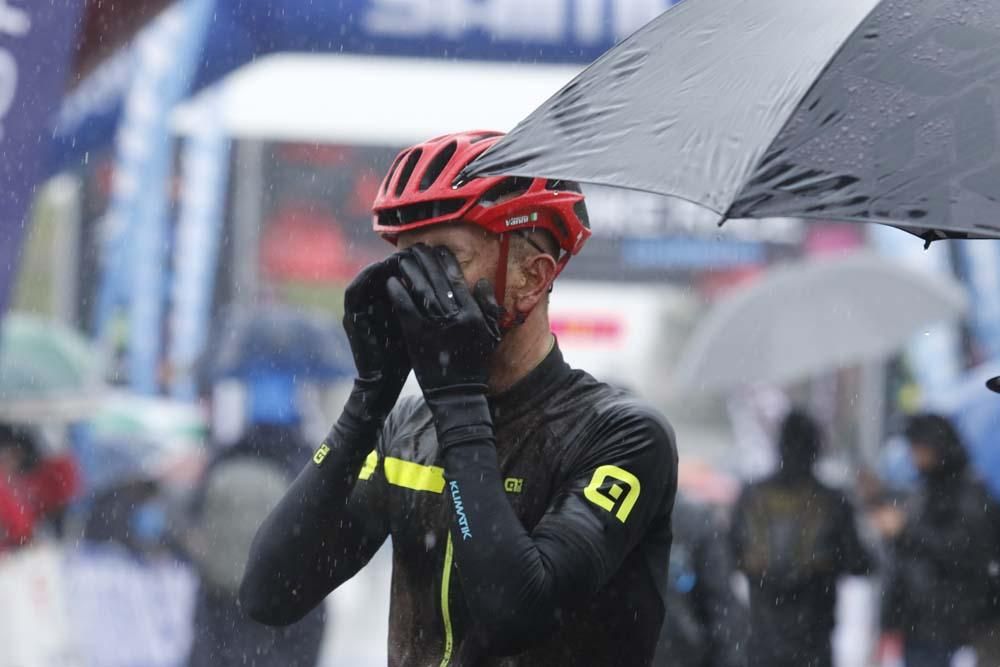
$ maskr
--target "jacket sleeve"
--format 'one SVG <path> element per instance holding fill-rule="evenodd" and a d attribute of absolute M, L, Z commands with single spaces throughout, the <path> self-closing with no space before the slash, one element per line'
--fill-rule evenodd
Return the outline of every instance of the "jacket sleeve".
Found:
<path fill-rule="evenodd" d="M 384 504 L 383 477 L 375 472 L 377 457 L 372 448 L 379 436 L 378 429 L 342 418 L 293 482 L 280 502 L 263 522 L 254 538 L 240 589 L 240 602 L 250 617 L 264 624 L 280 626 L 296 622 L 319 604 L 333 590 L 356 574 L 370 559 L 385 540 L 389 530 Z"/>
<path fill-rule="evenodd" d="M 904 631 L 908 624 L 908 606 L 907 601 L 911 596 L 907 588 L 907 579 L 912 578 L 907 576 L 906 570 L 912 566 L 905 554 L 899 552 L 896 544 L 888 545 L 888 556 L 882 578 L 881 604 L 879 612 L 881 629 L 883 634 Z"/>
<path fill-rule="evenodd" d="M 504 655 L 519 652 L 553 630 L 561 609 L 591 596 L 609 580 L 629 553 L 639 544 L 655 516 L 670 512 L 676 490 L 676 453 L 672 430 L 658 419 L 635 410 L 626 410 L 600 420 L 580 444 L 581 457 L 572 465 L 543 517 L 529 534 L 511 507 L 504 490 L 492 432 L 444 449 L 445 477 L 454 512 L 451 533 L 462 589 L 481 641 L 490 653 Z"/>
<path fill-rule="evenodd" d="M 731 516 L 731 525 L 729 533 L 729 544 L 734 566 L 739 571 L 747 572 L 746 550 L 750 539 L 746 515 L 748 505 L 750 501 L 751 487 L 746 487 L 741 493 L 734 505 Z"/>
<path fill-rule="evenodd" d="M 838 517 L 838 530 L 837 559 L 841 573 L 857 576 L 866 576 L 872 574 L 876 568 L 876 560 L 872 550 L 863 541 L 859 532 L 853 505 L 845 495 L 838 493 L 836 497 Z"/>
<path fill-rule="evenodd" d="M 992 549 L 992 529 L 981 506 L 973 510 L 956 516 L 955 520 L 948 523 L 927 524 L 914 517 L 909 520 L 896 541 L 896 551 L 931 562 L 939 571 L 972 577 L 985 577 L 985 562 Z"/>
<path fill-rule="evenodd" d="M 706 517 L 710 522 L 705 525 L 696 554 L 698 560 L 696 567 L 700 571 L 697 590 L 700 594 L 701 613 L 711 638 L 709 645 L 710 659 L 708 664 L 717 667 L 742 667 L 746 665 L 745 653 L 748 630 L 747 610 L 737 598 L 733 588 L 733 566 L 728 544 L 711 515 L 706 512 Z"/>
<path fill-rule="evenodd" d="M 30 494 L 33 506 L 38 515 L 42 515 L 63 508 L 72 500 L 78 489 L 79 484 L 77 467 L 72 457 L 63 455 L 50 457 L 41 461 L 36 468 L 22 478 L 22 482 Z"/>
<path fill-rule="evenodd" d="M 6 547 L 17 547 L 22 546 L 30 541 L 33 535 L 36 517 L 25 494 L 16 488 L 16 477 L 11 480 L 0 478 L 0 552 Z"/>

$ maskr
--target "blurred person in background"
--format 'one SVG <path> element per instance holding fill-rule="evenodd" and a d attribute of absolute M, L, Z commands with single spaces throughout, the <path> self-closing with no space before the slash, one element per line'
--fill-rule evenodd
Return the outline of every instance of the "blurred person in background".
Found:
<path fill-rule="evenodd" d="M 90 543 L 111 543 L 123 546 L 133 555 L 142 557 L 162 550 L 169 545 L 164 540 L 165 514 L 161 497 L 162 493 L 158 480 L 148 476 L 137 475 L 131 478 L 126 478 L 93 492 L 85 515 L 82 537 Z"/>
<path fill-rule="evenodd" d="M 499 133 L 479 132 L 443 136 L 400 153 L 378 193 L 375 228 L 400 251 L 362 271 L 345 293 L 345 323 L 357 370 L 354 388 L 337 423 L 255 538 L 240 597 L 256 619 L 275 626 L 294 622 L 361 569 L 391 534 L 393 565 L 388 661 L 392 665 L 503 665 L 651 664 L 663 618 L 678 458 L 671 428 L 661 416 L 638 400 L 570 367 L 564 360 L 548 323 L 548 292 L 560 270 L 590 235 L 582 194 L 574 183 L 527 178 L 463 178 L 459 173 L 500 138 Z M 424 396 L 396 401 L 412 367 Z"/>
<path fill-rule="evenodd" d="M 844 494 L 821 483 L 812 472 L 821 450 L 822 432 L 816 421 L 803 410 L 793 410 L 783 419 L 778 443 L 780 462 L 778 471 L 763 480 L 746 486 L 734 509 L 731 541 L 737 567 L 747 575 L 750 587 L 750 632 L 748 657 L 750 667 L 828 667 L 832 665 L 831 635 L 834 628 L 838 578 L 845 575 L 869 575 L 874 567 L 873 557 L 860 540 L 851 503 Z"/>
<path fill-rule="evenodd" d="M 209 463 L 195 496 L 184 541 L 201 579 L 194 610 L 194 637 L 188 667 L 311 667 L 317 663 L 326 623 L 325 609 L 320 605 L 296 623 L 282 628 L 268 628 L 251 620 L 239 604 L 238 593 L 253 535 L 284 493 L 293 478 L 311 456 L 311 448 L 304 439 L 294 376 L 276 372 L 246 379 L 249 425 L 239 441 L 222 449 Z"/>
<path fill-rule="evenodd" d="M 26 427 L 0 422 L 0 532 L 0 550 L 5 551 L 18 548 L 30 542 L 37 528 L 45 521 L 51 521 L 58 527 L 64 510 L 76 494 L 79 482 L 76 464 L 70 455 L 43 456 L 37 433 Z"/>
<path fill-rule="evenodd" d="M 1000 551 L 997 535 L 1000 512 L 987 490 L 973 475 L 966 450 L 956 429 L 947 418 L 934 414 L 920 414 L 910 418 L 904 428 L 912 459 L 922 481 L 920 490 L 904 508 L 888 504 L 873 513 L 873 522 L 889 543 L 891 566 L 884 599 L 882 617 L 884 634 L 901 636 L 906 667 L 947 667 L 958 650 L 973 641 L 976 630 L 995 613 L 997 555 Z"/>
<path fill-rule="evenodd" d="M 696 502 L 679 491 L 673 513 L 674 536 L 670 557 L 669 580 L 666 602 L 666 618 L 661 635 L 654 664 L 665 667 L 746 667 L 747 614 L 744 604 L 735 596 L 734 585 L 735 572 L 724 527 L 709 507 Z"/>

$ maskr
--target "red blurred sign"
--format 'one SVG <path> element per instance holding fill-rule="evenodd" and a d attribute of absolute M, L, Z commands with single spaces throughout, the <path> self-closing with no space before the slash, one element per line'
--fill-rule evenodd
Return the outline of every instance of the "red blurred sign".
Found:
<path fill-rule="evenodd" d="M 553 333 L 562 340 L 568 340 L 598 342 L 616 342 L 623 337 L 623 325 L 615 316 L 583 315 L 553 315 L 550 322 Z"/>
<path fill-rule="evenodd" d="M 350 247 L 335 219 L 331 216 L 303 207 L 288 207 L 283 209 L 265 226 L 266 230 L 261 241 L 261 264 L 268 278 L 279 281 L 312 282 L 350 281 L 363 264 L 349 255 Z"/>

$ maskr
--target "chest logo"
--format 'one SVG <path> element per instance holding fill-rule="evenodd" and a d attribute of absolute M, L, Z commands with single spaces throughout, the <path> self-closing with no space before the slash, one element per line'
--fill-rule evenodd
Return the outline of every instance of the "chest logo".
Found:
<path fill-rule="evenodd" d="M 509 477 L 504 480 L 504 487 L 506 492 L 518 494 L 522 492 L 523 484 L 524 480 L 521 478 L 517 478 Z"/>
<path fill-rule="evenodd" d="M 317 465 L 321 465 L 330 451 L 330 447 L 325 443 L 322 443 L 315 453 L 313 457 L 313 462 Z"/>
<path fill-rule="evenodd" d="M 584 490 L 584 494 L 587 499 L 599 507 L 613 514 L 620 522 L 625 523 L 640 495 L 641 485 L 639 479 L 631 473 L 619 467 L 611 465 L 602 465 L 595 470 L 589 484 Z"/>

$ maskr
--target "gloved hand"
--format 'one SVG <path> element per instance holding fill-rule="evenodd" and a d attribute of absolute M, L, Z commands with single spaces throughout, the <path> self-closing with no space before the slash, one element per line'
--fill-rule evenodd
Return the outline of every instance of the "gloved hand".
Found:
<path fill-rule="evenodd" d="M 445 394 L 486 394 L 489 360 L 501 337 L 499 322 L 501 312 L 488 281 L 482 279 L 470 293 L 458 262 L 448 248 L 419 244 L 399 255 L 399 277 L 390 277 L 387 286 L 390 299 L 398 316 L 412 365 L 423 392 L 429 403 L 436 397 Z"/>
<path fill-rule="evenodd" d="M 398 272 L 399 254 L 363 269 L 345 291 L 345 311 L 343 323 L 351 348 L 358 374 L 352 394 L 345 409 L 355 417 L 364 421 L 381 423 L 395 405 L 410 369 L 410 362 L 403 341 L 397 317 L 392 311 L 386 288 L 388 279 Z"/>

